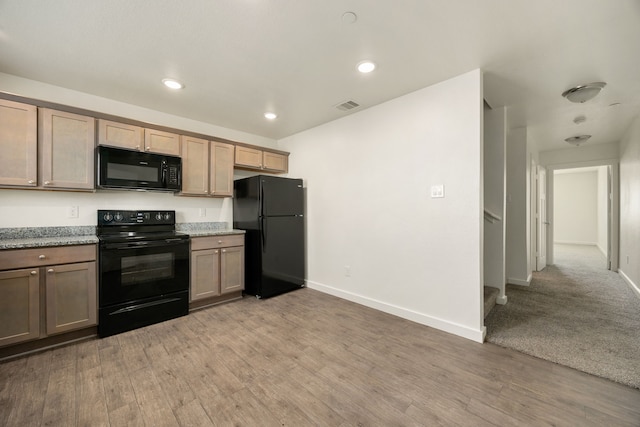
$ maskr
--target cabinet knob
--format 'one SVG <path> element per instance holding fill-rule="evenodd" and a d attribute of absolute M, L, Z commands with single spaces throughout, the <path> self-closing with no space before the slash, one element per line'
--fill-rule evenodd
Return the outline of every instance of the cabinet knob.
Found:
<path fill-rule="evenodd" d="M 215 250 L 214 253 L 217 254 L 220 252 L 217 250 Z"/>
<path fill-rule="evenodd" d="M 140 150 L 140 146 L 138 145 L 136 145 L 135 148 L 136 150 Z"/>
<path fill-rule="evenodd" d="M 35 181 L 34 180 L 30 180 L 29 179 L 28 184 L 35 184 Z"/>
<path fill-rule="evenodd" d="M 40 255 L 37 257 L 41 260 L 43 260 L 47 257 L 44 255 Z"/>
<path fill-rule="evenodd" d="M 37 276 L 37 271 L 33 270 L 35 271 L 31 271 L 30 274 L 35 276 L 36 274 Z"/>
<path fill-rule="evenodd" d="M 222 250 L 223 253 L 226 253 L 226 250 Z"/>
<path fill-rule="evenodd" d="M 222 244 L 223 242 L 223 240 L 218 240 L 218 244 Z"/>
<path fill-rule="evenodd" d="M 54 273 L 54 269 L 48 269 L 47 272 L 50 273 Z"/>
<path fill-rule="evenodd" d="M 44 185 L 49 185 L 52 183 L 49 181 L 44 181 Z"/>
<path fill-rule="evenodd" d="M 150 151 L 150 147 L 146 147 L 145 150 L 146 151 Z"/>

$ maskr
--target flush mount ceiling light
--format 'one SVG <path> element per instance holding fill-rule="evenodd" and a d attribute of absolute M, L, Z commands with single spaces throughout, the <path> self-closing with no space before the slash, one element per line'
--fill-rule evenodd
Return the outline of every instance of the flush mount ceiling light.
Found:
<path fill-rule="evenodd" d="M 184 85 L 175 79 L 166 78 L 162 80 L 162 81 L 165 86 L 172 89 L 180 89 L 184 88 Z"/>
<path fill-rule="evenodd" d="M 569 89 L 562 93 L 562 96 L 566 98 L 570 101 L 576 103 L 583 103 L 593 98 L 598 95 L 601 90 L 606 86 L 606 82 L 594 82 L 589 84 L 579 85 Z"/>
<path fill-rule="evenodd" d="M 264 112 L 264 117 L 269 120 L 273 120 L 277 118 L 277 114 L 272 112 L 266 112 L 265 114 Z"/>
<path fill-rule="evenodd" d="M 575 117 L 573 121 L 575 124 L 579 124 L 583 123 L 587 120 L 585 115 L 580 115 L 576 117 Z"/>
<path fill-rule="evenodd" d="M 358 71 L 362 73 L 369 73 L 375 70 L 376 66 L 375 62 L 370 61 L 366 60 L 368 61 L 361 61 L 357 66 Z"/>
<path fill-rule="evenodd" d="M 575 136 L 567 138 L 564 140 L 568 143 L 577 146 L 591 138 L 591 135 L 577 135 L 579 136 Z"/>

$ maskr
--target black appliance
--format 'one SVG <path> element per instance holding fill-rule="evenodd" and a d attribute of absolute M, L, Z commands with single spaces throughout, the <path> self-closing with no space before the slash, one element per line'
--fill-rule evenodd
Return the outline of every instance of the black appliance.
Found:
<path fill-rule="evenodd" d="M 175 211 L 128 211 L 98 210 L 97 235 L 99 242 L 99 313 L 98 336 L 105 337 L 188 314 L 189 304 L 189 260 L 190 240 L 189 236 L 175 231 Z"/>
<path fill-rule="evenodd" d="M 234 181 L 233 227 L 237 229 L 246 230 L 245 241 L 245 292 L 260 298 L 269 297 L 300 288 L 305 286 L 304 192 L 302 180 L 270 176 L 259 175 Z"/>
<path fill-rule="evenodd" d="M 102 146 L 98 146 L 97 150 L 98 154 L 98 184 L 99 188 L 115 189 L 151 190 L 176 192 L 181 190 L 181 161 L 179 157 L 129 150 Z"/>

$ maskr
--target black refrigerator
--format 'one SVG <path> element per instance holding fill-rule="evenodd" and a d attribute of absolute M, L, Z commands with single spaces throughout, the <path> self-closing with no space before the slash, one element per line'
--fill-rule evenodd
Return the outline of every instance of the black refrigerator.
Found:
<path fill-rule="evenodd" d="M 233 216 L 233 228 L 246 230 L 245 241 L 245 293 L 261 298 L 266 298 L 304 287 L 305 280 L 304 193 L 302 180 L 271 176 L 260 175 L 234 181 Z"/>

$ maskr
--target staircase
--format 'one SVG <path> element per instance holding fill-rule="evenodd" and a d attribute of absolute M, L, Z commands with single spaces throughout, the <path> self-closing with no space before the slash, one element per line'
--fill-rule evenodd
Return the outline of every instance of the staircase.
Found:
<path fill-rule="evenodd" d="M 492 287 L 484 286 L 484 317 L 485 319 L 496 304 L 496 300 L 499 294 L 499 289 Z"/>

